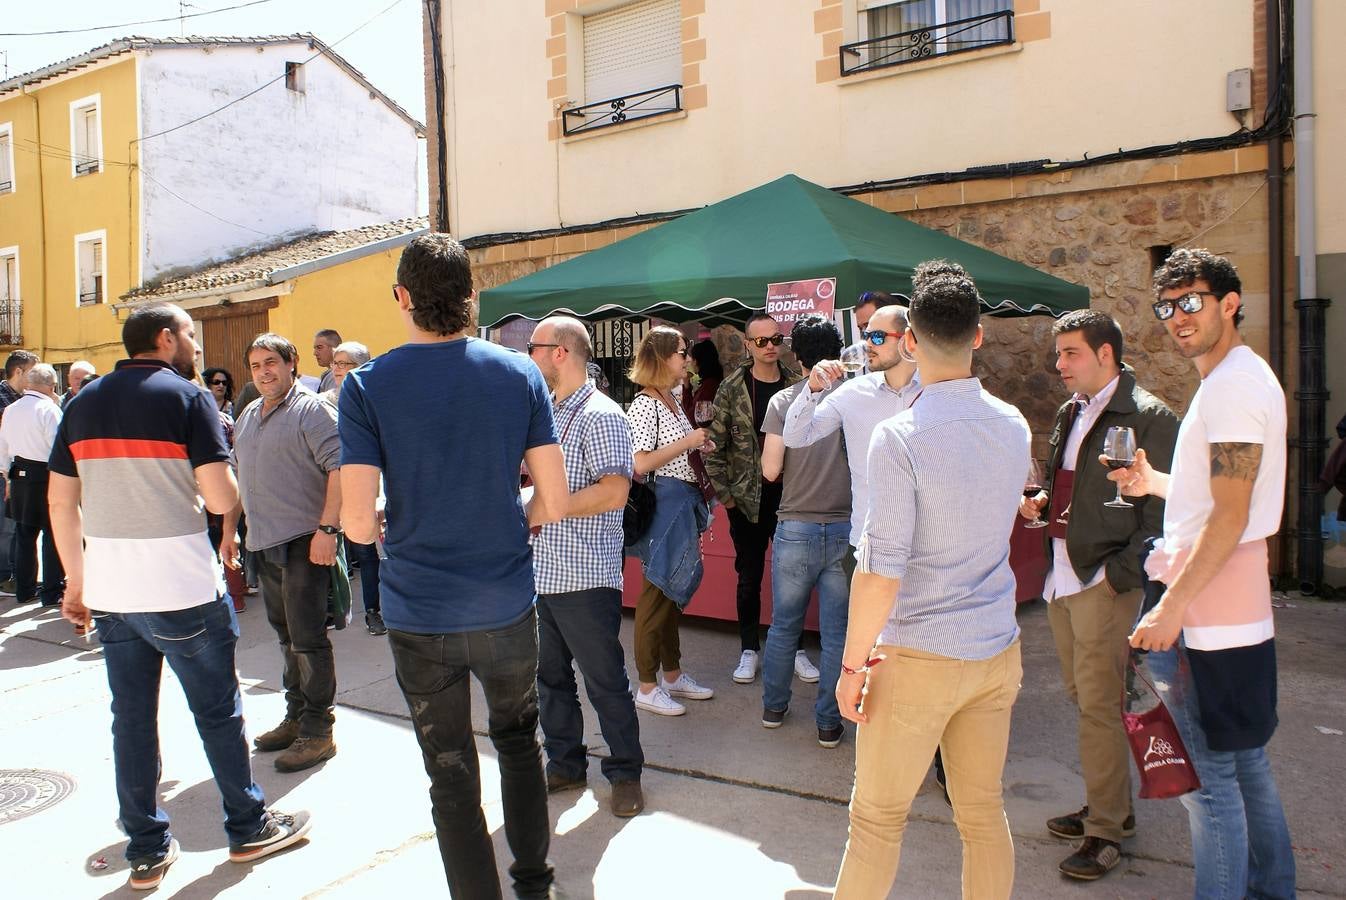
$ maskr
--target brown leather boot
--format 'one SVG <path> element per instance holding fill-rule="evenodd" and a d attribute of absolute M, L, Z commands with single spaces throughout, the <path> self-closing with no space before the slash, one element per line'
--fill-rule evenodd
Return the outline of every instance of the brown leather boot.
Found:
<path fill-rule="evenodd" d="M 286 749 L 294 742 L 299 735 L 299 724 L 297 720 L 285 718 L 274 728 L 254 738 L 254 745 L 257 750 L 264 752 L 272 752 Z"/>
<path fill-rule="evenodd" d="M 276 770 L 283 772 L 297 772 L 314 766 L 321 762 L 331 758 L 336 754 L 337 748 L 331 736 L 320 737 L 306 736 L 298 736 L 289 747 L 275 759 Z"/>

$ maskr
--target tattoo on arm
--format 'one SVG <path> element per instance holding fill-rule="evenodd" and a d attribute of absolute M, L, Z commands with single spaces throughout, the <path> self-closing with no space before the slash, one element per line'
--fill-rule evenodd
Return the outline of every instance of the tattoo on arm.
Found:
<path fill-rule="evenodd" d="M 1263 449 L 1262 445 L 1247 443 L 1211 443 L 1210 448 L 1211 458 L 1210 471 L 1212 477 L 1221 476 L 1244 481 L 1254 481 L 1259 470 Z"/>

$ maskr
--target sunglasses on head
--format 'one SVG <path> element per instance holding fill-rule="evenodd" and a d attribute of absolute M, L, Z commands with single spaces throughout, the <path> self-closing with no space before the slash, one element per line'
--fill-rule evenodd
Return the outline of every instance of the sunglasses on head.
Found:
<path fill-rule="evenodd" d="M 889 332 L 877 330 L 861 331 L 862 341 L 866 341 L 877 347 L 885 344 L 888 337 L 901 338 L 904 332 Z"/>
<path fill-rule="evenodd" d="M 1158 320 L 1165 321 L 1173 317 L 1176 309 L 1180 309 L 1185 313 L 1190 315 L 1198 313 L 1204 306 L 1203 296 L 1220 297 L 1217 293 L 1206 291 L 1193 291 L 1179 297 L 1166 300 L 1159 300 L 1152 304 L 1153 313 Z"/>
<path fill-rule="evenodd" d="M 755 344 L 757 348 L 762 349 L 769 345 L 778 346 L 782 344 L 784 340 L 784 336 L 779 333 L 766 337 L 760 337 L 747 339 L 751 343 Z"/>

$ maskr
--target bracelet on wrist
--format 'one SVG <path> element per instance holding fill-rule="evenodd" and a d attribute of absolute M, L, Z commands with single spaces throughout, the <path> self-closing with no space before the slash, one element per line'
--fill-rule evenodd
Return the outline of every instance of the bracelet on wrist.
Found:
<path fill-rule="evenodd" d="M 851 675 L 868 673 L 874 667 L 883 661 L 886 657 L 882 654 L 879 654 L 874 657 L 867 659 L 860 667 L 851 667 L 842 662 L 841 667 L 841 671 L 845 674 Z"/>

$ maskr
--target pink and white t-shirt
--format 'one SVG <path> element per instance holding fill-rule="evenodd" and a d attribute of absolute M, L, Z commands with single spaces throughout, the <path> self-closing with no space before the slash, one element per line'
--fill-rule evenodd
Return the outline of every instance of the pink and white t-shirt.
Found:
<path fill-rule="evenodd" d="M 1150 576 L 1169 584 L 1181 569 L 1215 506 L 1210 488 L 1210 444 L 1243 443 L 1262 445 L 1262 459 L 1253 487 L 1248 522 L 1236 551 L 1219 578 L 1191 603 L 1184 620 L 1184 635 L 1189 648 L 1209 650 L 1254 645 L 1274 636 L 1267 575 L 1265 539 L 1279 531 L 1282 513 L 1286 462 L 1286 404 L 1284 391 L 1267 364 L 1245 345 L 1233 349 L 1202 382 L 1179 429 L 1170 486 L 1165 507 L 1164 539 L 1146 566 Z"/>

